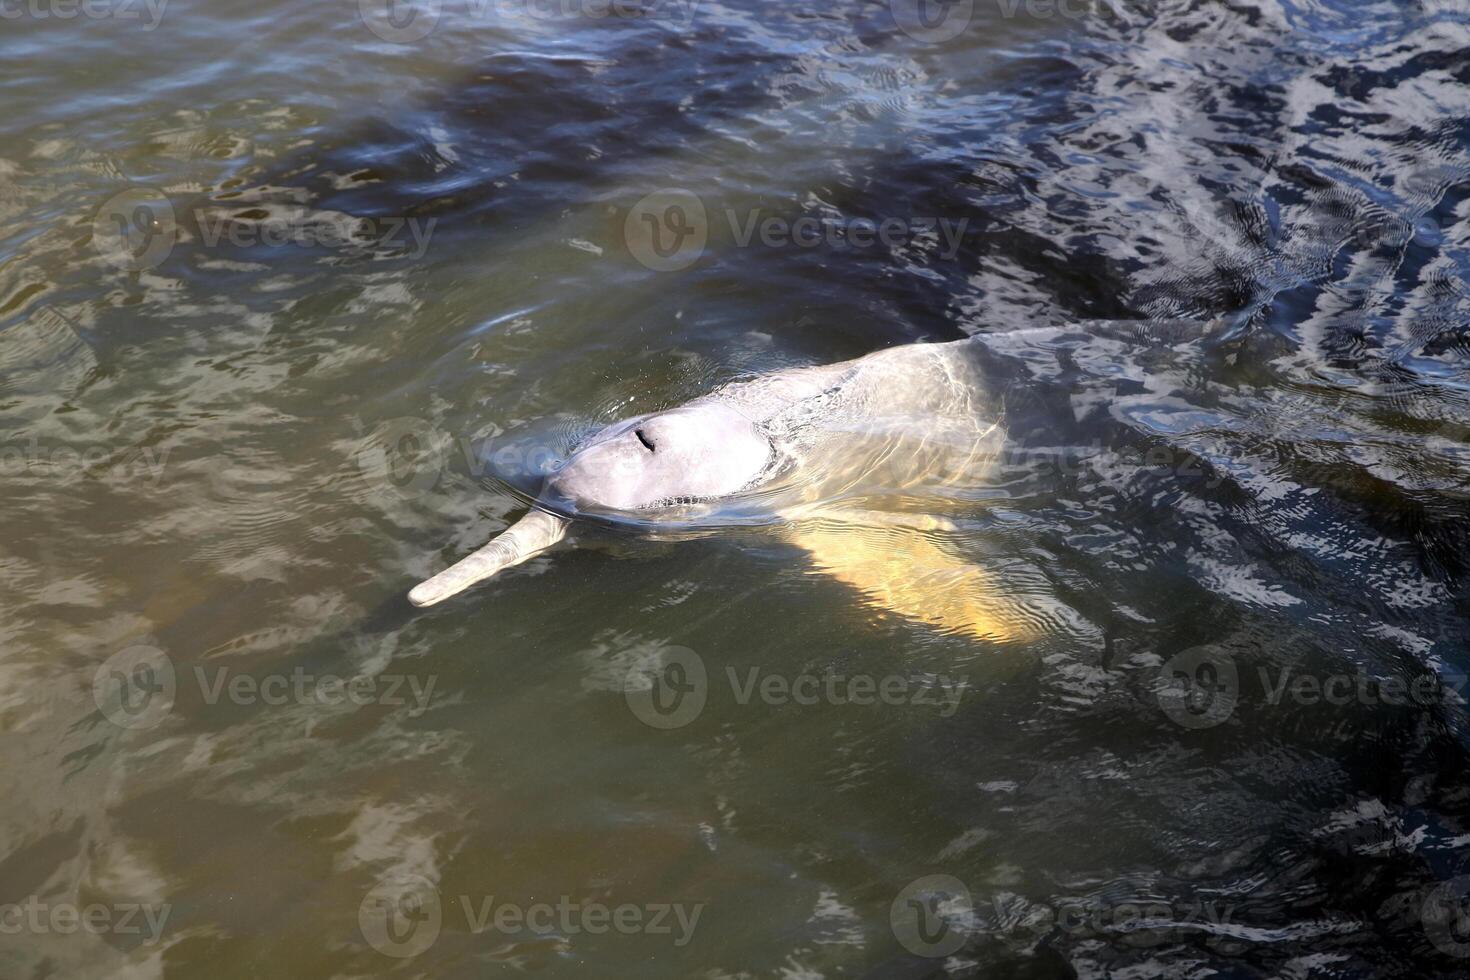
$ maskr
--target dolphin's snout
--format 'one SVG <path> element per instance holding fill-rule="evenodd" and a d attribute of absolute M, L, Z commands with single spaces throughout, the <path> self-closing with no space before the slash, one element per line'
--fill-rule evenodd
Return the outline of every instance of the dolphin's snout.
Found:
<path fill-rule="evenodd" d="M 565 536 L 568 524 L 565 518 L 534 509 L 498 537 L 449 568 L 412 589 L 408 595 L 409 601 L 420 608 L 435 605 L 496 574 L 502 570 L 523 562 L 551 547 Z"/>

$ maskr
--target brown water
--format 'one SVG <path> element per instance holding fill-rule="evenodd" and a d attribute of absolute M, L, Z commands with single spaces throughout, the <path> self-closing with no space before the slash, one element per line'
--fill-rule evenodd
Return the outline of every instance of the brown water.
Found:
<path fill-rule="evenodd" d="M 0 471 L 4 478 L 0 668 L 0 977 L 743 976 L 1456 976 L 1470 963 L 1466 685 L 1470 533 L 1470 11 L 1456 3 L 853 3 L 663 2 L 639 16 L 593 3 L 444 1 L 409 5 L 28 0 L 0 6 Z M 1009 444 L 986 485 L 951 488 L 942 535 L 915 513 L 907 543 L 821 526 L 826 566 L 776 526 L 666 541 L 601 526 L 445 606 L 415 612 L 404 591 L 502 529 L 555 462 L 597 426 L 769 370 L 971 335 Z M 887 547 L 891 565 L 983 575 L 997 598 L 1045 605 L 1046 628 L 1018 643 L 933 626 L 945 590 L 886 598 L 861 585 Z"/>

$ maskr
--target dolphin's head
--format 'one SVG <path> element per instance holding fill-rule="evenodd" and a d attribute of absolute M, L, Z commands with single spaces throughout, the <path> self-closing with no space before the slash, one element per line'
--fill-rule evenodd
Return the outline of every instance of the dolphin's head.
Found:
<path fill-rule="evenodd" d="M 535 509 L 492 542 L 410 591 L 409 600 L 417 606 L 431 606 L 551 547 L 565 535 L 568 521 L 561 513 L 635 514 L 674 504 L 732 496 L 754 484 L 768 468 L 775 452 L 769 438 L 742 414 L 719 402 L 703 401 L 609 425 L 586 442 L 547 481 L 540 500 L 548 510 Z"/>
<path fill-rule="evenodd" d="M 548 481 L 543 497 L 552 505 L 564 503 L 579 511 L 630 513 L 674 504 L 731 496 L 750 486 L 765 471 L 772 457 L 772 446 L 766 435 L 742 414 L 720 403 L 706 401 L 619 422 L 600 431 L 582 447 Z"/>

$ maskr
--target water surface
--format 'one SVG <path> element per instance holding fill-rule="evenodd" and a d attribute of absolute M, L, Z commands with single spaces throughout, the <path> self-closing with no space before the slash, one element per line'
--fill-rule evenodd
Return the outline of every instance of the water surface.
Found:
<path fill-rule="evenodd" d="M 0 409 L 3 469 L 0 832 L 0 974 L 18 977 L 490 976 L 1453 976 L 1467 968 L 1467 635 L 1470 490 L 1470 14 L 1443 2 L 957 3 L 946 8 L 715 0 L 655 6 L 648 16 L 593 16 L 602 6 L 445 2 L 434 30 L 374 3 L 174 0 L 160 10 L 116 2 L 104 17 L 40 17 L 65 5 L 8 8 L 0 37 Z M 1056 611 L 1027 643 L 983 642 L 874 605 L 767 526 L 667 541 L 601 528 L 442 607 L 416 613 L 402 594 L 518 517 L 541 474 L 597 426 L 772 369 L 974 336 L 1009 443 L 989 485 L 952 497 L 946 545 L 1012 595 Z M 69 929 L 53 910 L 103 907 L 99 929 Z M 703 671 L 702 708 L 669 709 Z M 634 908 L 615 929 L 593 909 Z"/>

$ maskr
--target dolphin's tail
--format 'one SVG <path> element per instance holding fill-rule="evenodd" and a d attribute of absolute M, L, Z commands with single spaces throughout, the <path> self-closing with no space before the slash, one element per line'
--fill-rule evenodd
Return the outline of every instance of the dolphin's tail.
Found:
<path fill-rule="evenodd" d="M 415 606 L 424 607 L 434 605 L 507 568 L 523 562 L 557 543 L 566 533 L 568 520 L 533 508 L 527 515 L 492 541 L 444 571 L 412 589 L 407 597 Z"/>

